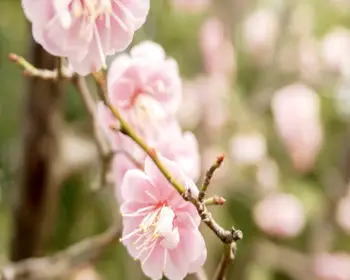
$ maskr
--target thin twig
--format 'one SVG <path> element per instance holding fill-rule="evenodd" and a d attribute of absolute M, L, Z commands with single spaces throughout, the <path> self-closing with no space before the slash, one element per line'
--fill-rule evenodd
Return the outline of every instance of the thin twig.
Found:
<path fill-rule="evenodd" d="M 59 65 L 60 68 L 61 66 L 60 74 L 59 74 L 57 69 L 53 70 L 41 69 L 37 68 L 30 63 L 24 58 L 21 56 L 20 56 L 13 53 L 9 54 L 10 59 L 17 64 L 24 70 L 24 74 L 27 76 L 33 77 L 37 77 L 46 80 L 52 80 L 67 79 L 71 79 L 73 75 L 73 72 L 69 70 L 69 69 Z"/>
<path fill-rule="evenodd" d="M 0 280 L 14 280 L 18 279 L 25 280 L 39 280 L 62 279 L 67 279 L 66 277 L 76 269 L 96 260 L 109 245 L 116 243 L 121 234 L 120 228 L 120 224 L 113 224 L 108 230 L 101 234 L 94 237 L 88 238 L 66 249 L 51 256 L 27 259 L 16 263 L 12 263 L 0 269 Z"/>
<path fill-rule="evenodd" d="M 200 189 L 199 195 L 198 196 L 198 200 L 202 203 L 206 194 L 207 189 L 210 184 L 211 179 L 214 173 L 221 165 L 224 159 L 224 154 L 223 154 L 218 157 L 217 158 L 213 164 L 207 171 L 205 177 L 205 179 Z"/>
<path fill-rule="evenodd" d="M 214 277 L 215 280 L 222 280 L 226 279 L 226 277 L 229 266 L 232 262 L 235 256 L 236 252 L 236 243 L 233 243 L 225 245 L 224 252 L 222 258 L 220 262 L 217 270 Z"/>
<path fill-rule="evenodd" d="M 96 102 L 93 97 L 87 85 L 85 78 L 76 75 L 72 78 L 72 82 L 76 88 L 79 94 L 87 112 L 91 122 L 95 141 L 98 148 L 102 164 L 101 173 L 101 181 L 98 186 L 102 186 L 106 185 L 107 177 L 107 173 L 110 168 L 111 162 L 114 154 L 109 142 L 103 134 L 100 128 L 97 124 L 96 117 Z"/>

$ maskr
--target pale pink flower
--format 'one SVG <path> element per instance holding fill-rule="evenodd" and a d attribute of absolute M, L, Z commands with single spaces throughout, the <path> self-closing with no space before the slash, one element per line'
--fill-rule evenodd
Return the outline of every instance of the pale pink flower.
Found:
<path fill-rule="evenodd" d="M 189 132 L 182 133 L 182 132 L 179 126 L 168 127 L 168 129 L 163 131 L 164 137 L 157 142 L 154 146 L 151 146 L 156 152 L 169 160 L 176 162 L 183 170 L 184 174 L 193 180 L 197 180 L 199 177 L 201 168 L 200 163 L 200 157 L 198 143 L 196 138 L 193 133 Z M 113 163 L 113 176 L 116 187 L 116 195 L 118 200 L 121 201 L 120 189 L 124 176 L 129 169 L 139 168 L 139 167 L 143 168 L 146 157 L 146 153 L 139 148 L 136 143 L 135 143 L 124 135 L 120 135 L 118 141 L 116 141 L 116 149 L 117 153 L 115 156 Z"/>
<path fill-rule="evenodd" d="M 350 49 L 350 31 L 342 27 L 336 27 L 330 31 L 324 38 L 321 45 L 322 49 L 322 57 L 326 66 L 329 70 L 348 78 L 350 75 L 350 59 L 349 55 Z"/>
<path fill-rule="evenodd" d="M 200 46 L 203 56 L 205 69 L 209 75 L 221 75 L 230 80 L 232 75 L 236 69 L 236 62 L 235 51 L 233 46 L 231 42 L 225 34 L 224 25 L 219 19 L 215 18 L 208 18 L 204 23 L 201 29 L 200 34 Z"/>
<path fill-rule="evenodd" d="M 323 133 L 320 118 L 320 104 L 319 95 L 310 88 L 302 84 L 297 83 L 285 87 L 276 91 L 272 100 L 272 111 L 274 116 L 275 126 L 291 158 L 295 168 L 301 172 L 307 172 L 313 167 L 316 157 L 321 147 L 323 139 Z"/>
<path fill-rule="evenodd" d="M 299 200 L 293 195 L 284 193 L 274 193 L 267 196 L 258 203 L 254 208 L 253 213 L 255 222 L 261 230 L 270 235 L 278 237 L 293 237 L 299 234 L 303 229 L 305 221 L 305 215 L 303 206 Z"/>
<path fill-rule="evenodd" d="M 85 75 L 98 70 L 105 65 L 105 59 L 107 55 L 111 55 L 118 51 L 122 51 L 129 45 L 132 40 L 134 32 L 144 23 L 149 9 L 149 0 L 138 0 L 134 1 L 122 0 L 22 0 L 22 5 L 27 18 L 31 21 L 34 39 L 46 49 L 50 53 L 57 56 L 67 57 L 74 70 L 80 74 Z"/>
<path fill-rule="evenodd" d="M 261 133 L 255 132 L 249 133 L 243 133 L 233 136 L 230 141 L 230 154 L 233 160 L 239 164 L 248 165 L 253 165 L 259 163 L 265 156 L 267 152 L 266 142 L 265 138 Z"/>
<path fill-rule="evenodd" d="M 121 211 L 123 218 L 123 230 L 122 241 L 127 248 L 129 253 L 132 257 L 141 261 L 143 272 L 152 279 L 161 279 L 163 274 L 169 279 L 182 279 L 189 273 L 196 272 L 204 264 L 206 257 L 206 249 L 204 240 L 199 230 L 200 218 L 195 208 L 191 203 L 184 201 L 182 197 L 173 187 L 148 157 L 145 163 L 144 172 L 136 169 L 130 170 L 126 174 L 121 187 L 124 202 L 121 206 Z M 173 176 L 195 195 L 199 194 L 198 190 L 192 181 L 184 175 L 180 167 L 170 161 L 160 157 L 161 162 L 166 166 Z"/>
<path fill-rule="evenodd" d="M 169 119 L 173 118 L 178 110 L 181 99 L 181 81 L 178 69 L 177 64 L 172 58 L 166 58 L 164 50 L 157 44 L 149 41 L 145 41 L 132 48 L 129 55 L 123 54 L 117 57 L 113 62 L 108 73 L 108 96 L 113 106 L 117 108 L 129 124 L 133 126 L 137 133 L 151 145 L 163 134 L 164 127 L 169 126 Z"/>
<path fill-rule="evenodd" d="M 349 234 L 350 234 L 350 196 L 346 196 L 339 201 L 336 214 L 336 219 L 338 223 L 343 229 L 345 231 Z"/>
<path fill-rule="evenodd" d="M 263 194 L 269 193 L 269 192 L 277 190 L 279 182 L 279 170 L 278 166 L 274 160 L 270 159 L 267 158 L 258 163 L 256 174 L 256 179 L 259 187 L 258 191 Z"/>
<path fill-rule="evenodd" d="M 210 133 L 210 136 L 215 136 L 214 131 L 221 131 L 223 126 L 227 123 L 230 113 L 227 106 L 229 87 L 228 81 L 225 77 L 218 75 L 212 75 L 210 76 L 199 76 L 194 80 L 186 82 L 184 86 L 184 95 L 191 95 L 191 101 L 193 105 L 193 114 L 195 119 L 193 125 L 196 126 L 201 122 Z M 191 116 L 190 107 L 188 103 L 185 107 L 181 107 L 178 114 L 182 123 L 186 125 L 191 124 L 192 121 L 187 121 L 185 116 Z"/>
<path fill-rule="evenodd" d="M 184 0 L 171 0 L 170 2 L 174 9 L 180 12 L 200 13 L 204 12 L 207 10 L 211 3 L 211 0 L 190 0 L 192 1 Z"/>
<path fill-rule="evenodd" d="M 243 36 L 244 42 L 248 52 L 252 54 L 259 62 L 266 62 L 266 60 L 270 59 L 272 54 L 273 48 L 275 44 L 279 30 L 278 21 L 276 15 L 272 11 L 265 9 L 255 11 L 245 20 L 243 30 Z"/>
<path fill-rule="evenodd" d="M 350 280 L 350 255 L 346 253 L 322 253 L 315 256 L 313 269 L 315 275 L 318 280 Z"/>

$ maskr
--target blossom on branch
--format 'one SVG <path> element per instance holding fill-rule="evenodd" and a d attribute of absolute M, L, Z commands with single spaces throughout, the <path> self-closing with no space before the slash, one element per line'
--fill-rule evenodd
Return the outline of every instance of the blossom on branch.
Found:
<path fill-rule="evenodd" d="M 123 236 L 121 240 L 127 248 L 131 256 L 141 261 L 143 272 L 152 279 L 161 279 L 163 274 L 169 279 L 182 279 L 189 273 L 194 273 L 204 264 L 206 257 L 206 248 L 204 240 L 199 230 L 200 218 L 195 207 L 191 203 L 184 200 L 181 195 L 177 192 L 151 160 L 146 158 L 144 172 L 137 169 L 131 169 L 126 174 L 121 187 L 123 202 L 121 209 L 123 220 Z M 160 156 L 161 161 L 171 173 L 173 177 L 189 189 L 194 196 L 198 196 L 198 190 L 194 183 L 186 176 L 178 165 Z"/>
<path fill-rule="evenodd" d="M 32 30 L 34 39 L 47 51 L 56 56 L 67 57 L 74 70 L 81 75 L 85 75 L 98 70 L 105 65 L 105 59 L 107 55 L 111 55 L 118 51 L 124 50 L 131 42 L 135 31 L 142 26 L 145 21 L 149 8 L 149 0 L 137 0 L 133 1 L 125 0 L 22 0 L 22 5 L 26 16 L 32 24 Z"/>

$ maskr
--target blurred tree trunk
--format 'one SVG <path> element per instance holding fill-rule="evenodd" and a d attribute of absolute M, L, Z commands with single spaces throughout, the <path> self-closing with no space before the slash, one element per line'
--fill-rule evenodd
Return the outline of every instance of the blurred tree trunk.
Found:
<path fill-rule="evenodd" d="M 54 173 L 54 165 L 58 152 L 58 132 L 61 120 L 60 116 L 62 101 L 62 93 L 58 82 L 45 80 L 37 78 L 26 79 L 23 127 L 22 160 L 20 183 L 16 195 L 15 207 L 13 215 L 13 227 L 10 251 L 10 260 L 17 261 L 34 256 L 41 255 L 52 228 L 55 212 L 59 197 L 59 191 L 61 182 Z M 50 55 L 31 39 L 30 48 L 29 61 L 38 68 L 51 69 L 55 69 L 57 59 Z"/>

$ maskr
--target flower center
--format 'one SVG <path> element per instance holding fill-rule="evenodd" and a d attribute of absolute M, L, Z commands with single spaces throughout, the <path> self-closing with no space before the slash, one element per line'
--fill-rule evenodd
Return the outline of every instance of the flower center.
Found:
<path fill-rule="evenodd" d="M 111 13 L 112 9 L 112 5 L 110 0 L 73 0 L 73 1 L 70 5 L 70 9 L 75 17 L 87 16 L 91 21 L 97 20 L 96 19 L 100 16 L 102 16 L 106 13 Z"/>
<path fill-rule="evenodd" d="M 133 244 L 139 252 L 136 259 L 142 258 L 144 263 L 151 254 L 158 243 L 163 247 L 167 249 L 173 249 L 179 244 L 179 234 L 178 229 L 173 227 L 173 222 L 175 218 L 175 214 L 170 207 L 163 203 L 162 205 L 150 206 L 140 209 L 134 213 L 122 215 L 126 217 L 144 216 L 144 217 L 138 228 L 120 240 L 123 241 L 132 237 L 137 237 L 133 243 Z"/>

